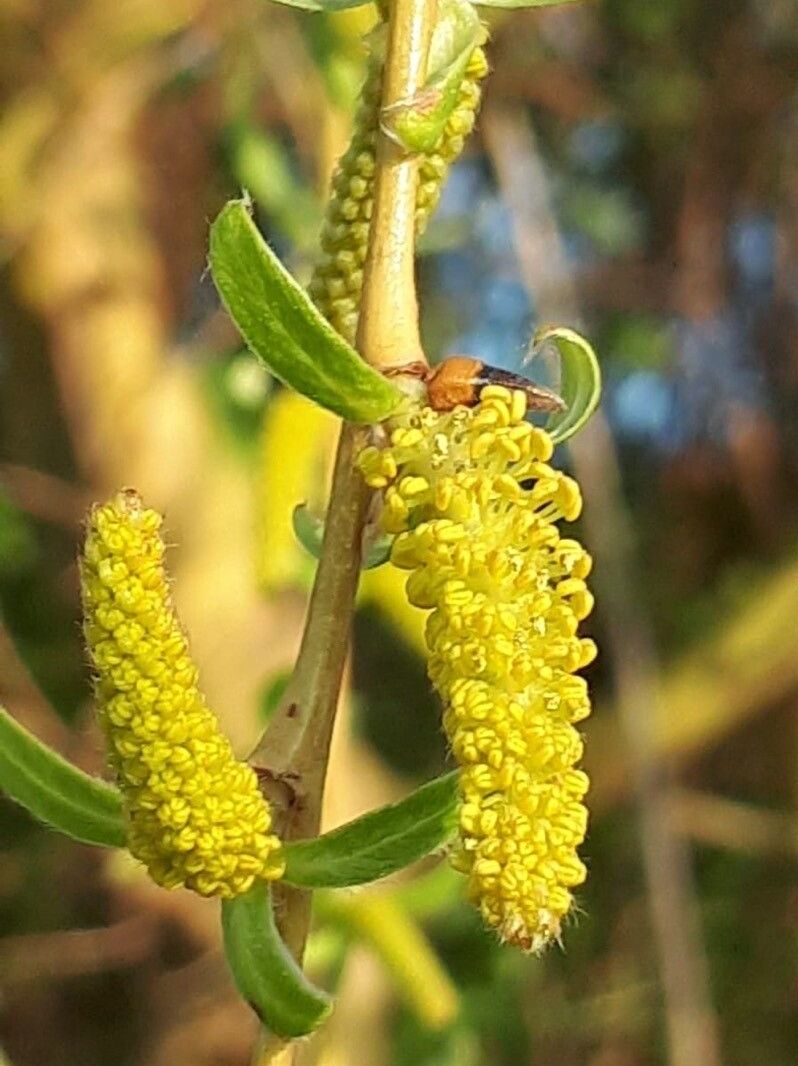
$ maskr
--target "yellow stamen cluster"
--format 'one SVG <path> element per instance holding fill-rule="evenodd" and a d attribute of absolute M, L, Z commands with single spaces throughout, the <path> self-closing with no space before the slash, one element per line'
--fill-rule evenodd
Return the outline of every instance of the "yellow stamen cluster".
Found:
<path fill-rule="evenodd" d="M 107 739 L 110 760 L 120 787 L 129 828 L 128 846 L 158 884 L 168 888 L 186 886 L 205 896 L 231 897 L 246 892 L 257 879 L 275 879 L 283 873 L 279 839 L 269 833 L 272 818 L 252 769 L 237 760 L 197 686 L 197 672 L 189 654 L 187 641 L 172 607 L 163 564 L 164 545 L 159 532 L 162 517 L 144 506 L 136 492 L 124 491 L 90 513 L 81 571 L 85 634 L 96 674 L 95 685 L 99 716 Z"/>
<path fill-rule="evenodd" d="M 454 863 L 469 875 L 469 894 L 487 921 L 506 940 L 536 952 L 557 936 L 573 902 L 572 889 L 583 881 L 586 871 L 576 852 L 586 833 L 588 776 L 577 768 L 583 745 L 575 724 L 590 713 L 586 681 L 574 673 L 595 658 L 595 644 L 577 636 L 578 623 L 589 614 L 593 601 L 585 583 L 592 560 L 577 541 L 561 537 L 556 522 L 576 518 L 582 505 L 577 483 L 548 464 L 553 446 L 547 434 L 524 421 L 527 400 L 522 392 L 491 386 L 483 389 L 478 406 L 442 414 L 427 408 L 408 413 L 391 424 L 388 447 L 365 449 L 359 463 L 370 486 L 385 489 L 383 525 L 396 535 L 391 562 L 411 572 L 406 586 L 410 602 L 431 611 L 426 627 L 430 677 L 446 705 L 444 725 L 461 772 L 460 841 Z"/>
<path fill-rule="evenodd" d="M 355 339 L 374 196 L 375 157 L 382 91 L 382 59 L 375 55 L 371 60 L 355 119 L 352 139 L 335 172 L 330 199 L 320 237 L 322 255 L 310 281 L 309 292 L 317 307 L 339 333 L 352 343 Z M 462 151 L 466 138 L 473 128 L 481 96 L 480 82 L 489 71 L 483 47 L 477 47 L 472 54 L 459 90 L 457 102 L 434 152 L 421 156 L 416 207 L 416 232 L 423 232 L 436 206 L 450 166 Z"/>

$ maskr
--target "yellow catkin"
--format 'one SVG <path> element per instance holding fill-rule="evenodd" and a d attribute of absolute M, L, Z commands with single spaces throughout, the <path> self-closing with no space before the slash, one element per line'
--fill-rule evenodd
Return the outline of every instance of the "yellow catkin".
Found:
<path fill-rule="evenodd" d="M 376 145 L 382 90 L 382 59 L 375 55 L 370 58 L 368 72 L 355 118 L 352 139 L 334 174 L 330 199 L 320 237 L 322 254 L 310 281 L 309 292 L 320 311 L 341 335 L 351 342 L 355 340 L 373 203 Z M 473 128 L 481 96 L 480 83 L 489 70 L 483 47 L 474 48 L 459 90 L 458 100 L 435 150 L 421 157 L 416 205 L 416 232 L 423 232 L 436 206 L 450 166 L 462 151 L 466 138 Z"/>
<path fill-rule="evenodd" d="M 128 846 L 158 884 L 168 888 L 186 886 L 204 896 L 232 897 L 247 891 L 257 879 L 277 879 L 283 872 L 279 840 L 270 834 L 271 814 L 252 769 L 237 760 L 197 686 L 197 672 L 189 654 L 186 637 L 173 610 L 163 564 L 164 552 L 160 515 L 145 507 L 137 493 L 127 490 L 90 512 L 81 569 L 85 635 L 95 672 L 95 689 L 99 716 L 107 741 L 110 761 L 120 788 L 129 829 Z"/>
<path fill-rule="evenodd" d="M 593 600 L 585 582 L 592 561 L 577 540 L 562 538 L 556 522 L 576 518 L 582 505 L 577 483 L 549 465 L 553 445 L 547 434 L 525 422 L 526 400 L 523 392 L 488 386 L 476 408 L 439 413 L 427 408 L 405 414 L 390 425 L 388 446 L 367 448 L 359 459 L 369 485 L 384 490 L 383 526 L 396 535 L 391 562 L 410 572 L 406 590 L 411 603 L 430 611 L 426 628 L 430 676 L 445 705 L 444 726 L 460 769 L 459 843 L 454 863 L 469 876 L 469 895 L 480 908 L 485 921 L 507 941 L 536 952 L 557 937 L 573 903 L 572 890 L 584 880 L 586 871 L 576 852 L 586 833 L 588 776 L 578 767 L 583 745 L 575 724 L 590 713 L 587 683 L 575 673 L 595 658 L 595 644 L 577 635 L 578 624 L 590 612 Z"/>

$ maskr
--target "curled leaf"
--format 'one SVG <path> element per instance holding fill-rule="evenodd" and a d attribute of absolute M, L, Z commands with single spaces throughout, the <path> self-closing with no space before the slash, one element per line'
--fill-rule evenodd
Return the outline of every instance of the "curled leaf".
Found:
<path fill-rule="evenodd" d="M 368 423 L 385 419 L 403 399 L 396 386 L 366 364 L 349 344 L 331 327 L 264 241 L 250 215 L 248 202 L 240 200 L 228 202 L 212 225 L 210 237 L 210 267 L 217 288 L 226 307 L 249 347 L 277 378 L 320 405 L 353 422 Z"/>
<path fill-rule="evenodd" d="M 458 772 L 453 772 L 426 784 L 402 800 L 369 813 L 315 839 L 285 844 L 284 851 L 286 866 L 284 880 L 294 885 L 311 888 L 335 888 L 363 884 L 380 879 L 420 859 L 448 841 L 456 829 L 456 815 Z"/>
<path fill-rule="evenodd" d="M 601 392 L 601 371 L 595 351 L 585 338 L 575 331 L 565 327 L 544 326 L 538 330 L 533 339 L 533 354 L 549 344 L 554 346 L 560 357 L 560 382 L 558 391 L 565 403 L 564 410 L 551 415 L 546 426 L 547 431 L 555 443 L 562 443 L 580 430 L 591 417 L 599 403 Z"/>
<path fill-rule="evenodd" d="M 381 123 L 384 130 L 392 139 L 410 151 L 418 153 L 432 151 L 441 139 L 446 123 L 458 102 L 460 89 L 469 60 L 475 47 L 484 40 L 485 32 L 470 0 L 445 0 L 439 7 L 439 16 L 434 29 L 430 49 L 427 77 L 423 86 L 413 98 L 399 102 L 381 113 Z"/>
<path fill-rule="evenodd" d="M 312 512 L 305 503 L 296 506 L 291 514 L 295 534 L 300 543 L 314 559 L 320 558 L 324 534 L 324 520 Z M 367 547 L 360 569 L 366 570 L 375 568 L 385 563 L 389 558 L 393 540 L 392 536 L 381 535 Z"/>
<path fill-rule="evenodd" d="M 81 771 L 36 738 L 0 707 L 0 788 L 42 822 L 78 841 L 100 846 L 123 847 L 127 841 L 120 794 L 114 787 Z"/>
<path fill-rule="evenodd" d="M 332 1008 L 331 997 L 308 980 L 283 942 L 275 925 L 270 886 L 265 882 L 260 882 L 246 894 L 222 902 L 222 925 L 225 954 L 238 990 L 270 1030 L 281 1037 L 294 1039 L 312 1033 L 330 1015 Z"/>

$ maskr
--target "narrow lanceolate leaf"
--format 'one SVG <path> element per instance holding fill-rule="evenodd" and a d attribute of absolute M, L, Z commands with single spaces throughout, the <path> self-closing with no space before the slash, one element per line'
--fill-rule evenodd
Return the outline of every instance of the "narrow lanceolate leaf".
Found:
<path fill-rule="evenodd" d="M 238 990 L 256 1012 L 265 1026 L 280 1037 L 297 1038 L 313 1032 L 328 1016 L 332 1009 L 331 997 L 308 980 L 284 944 L 275 925 L 270 887 L 267 883 L 261 882 L 246 894 L 222 902 L 222 924 L 225 953 Z"/>
<path fill-rule="evenodd" d="M 581 429 L 593 414 L 599 402 L 601 393 L 601 371 L 595 352 L 585 338 L 573 330 L 563 327 L 546 326 L 537 331 L 533 339 L 533 350 L 539 350 L 550 343 L 554 346 L 560 357 L 560 379 L 559 392 L 566 405 L 564 410 L 551 416 L 546 426 L 547 431 L 555 443 L 562 443 Z"/>
<path fill-rule="evenodd" d="M 305 503 L 297 505 L 293 510 L 292 515 L 293 529 L 298 541 L 313 558 L 320 559 L 322 550 L 325 525 L 324 520 L 311 512 Z M 367 548 L 361 563 L 361 569 L 365 570 L 372 569 L 385 563 L 389 559 L 394 537 L 380 534 Z"/>
<path fill-rule="evenodd" d="M 330 326 L 264 241 L 252 220 L 246 200 L 229 202 L 212 225 L 210 237 L 210 266 L 216 286 L 227 309 L 250 348 L 277 378 L 322 406 L 351 421 L 365 423 L 381 421 L 401 403 L 401 394 L 387 379 L 367 365 L 344 339 Z"/>
<path fill-rule="evenodd" d="M 396 141 L 409 150 L 415 152 L 431 152 L 440 140 L 447 122 L 459 100 L 459 92 L 469 60 L 475 47 L 484 40 L 485 33 L 473 5 L 467 0 L 442 0 L 431 43 L 427 78 L 419 92 L 412 98 L 398 103 L 381 113 L 381 123 L 384 130 Z"/>
<path fill-rule="evenodd" d="M 34 817 L 76 840 L 100 846 L 121 847 L 125 845 L 126 835 L 120 795 L 115 788 L 73 766 L 27 731 L 0 707 L 0 789 L 27 809 Z"/>
<path fill-rule="evenodd" d="M 311 888 L 335 888 L 363 884 L 380 879 L 418 860 L 446 843 L 455 832 L 458 774 L 454 772 L 428 783 L 401 801 L 369 813 L 313 840 L 293 842 L 285 846 L 286 870 L 283 878 L 291 884 Z"/>

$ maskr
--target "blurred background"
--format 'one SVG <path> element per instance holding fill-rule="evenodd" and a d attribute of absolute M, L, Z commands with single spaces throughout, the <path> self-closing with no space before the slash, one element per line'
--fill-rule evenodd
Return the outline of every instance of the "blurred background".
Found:
<path fill-rule="evenodd" d="M 562 459 L 581 477 L 588 506 L 579 532 L 596 556 L 598 605 L 590 626 L 602 653 L 590 672 L 597 710 L 585 729 L 593 792 L 587 881 L 562 946 L 535 960 L 500 947 L 461 898 L 461 881 L 438 862 L 364 893 L 319 897 L 309 965 L 341 997 L 333 1022 L 301 1050 L 305 1066 L 720 1066 L 798 1064 L 798 7 L 790 0 L 605 0 L 595 4 L 491 15 L 490 76 L 481 119 L 422 244 L 419 270 L 426 342 L 432 358 L 459 351 L 517 370 L 541 321 L 583 328 L 599 351 L 606 380 L 602 412 Z M 327 180 L 347 138 L 372 10 L 316 16 L 253 0 L 4 0 L 0 23 L 0 700 L 21 722 L 86 769 L 103 771 L 80 632 L 76 557 L 85 507 L 128 484 L 166 514 L 175 592 L 209 698 L 241 754 L 248 751 L 275 705 L 296 650 L 313 566 L 291 536 L 290 509 L 301 500 L 322 504 L 336 421 L 277 387 L 242 349 L 204 270 L 208 224 L 225 200 L 247 187 L 265 235 L 299 277 L 308 280 Z M 0 1061 L 8 1066 L 246 1066 L 256 1023 L 225 975 L 215 904 L 152 888 L 124 858 L 81 847 L 45 831 L 13 804 L 0 800 Z M 329 827 L 403 794 L 444 767 L 447 757 L 421 651 L 421 614 L 405 606 L 397 577 L 384 568 L 365 575 L 326 808 Z"/>

